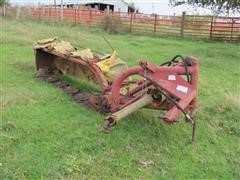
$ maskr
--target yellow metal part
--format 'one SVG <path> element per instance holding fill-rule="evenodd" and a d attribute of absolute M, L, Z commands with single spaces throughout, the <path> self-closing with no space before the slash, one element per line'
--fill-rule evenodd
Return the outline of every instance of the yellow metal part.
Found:
<path fill-rule="evenodd" d="M 71 56 L 74 57 L 79 57 L 84 60 L 87 61 L 90 59 L 93 59 L 94 58 L 93 54 L 90 49 L 86 49 L 82 50 L 78 50 L 73 52 L 71 52 Z"/>
<path fill-rule="evenodd" d="M 47 48 L 51 49 L 56 45 L 58 38 L 56 37 L 52 37 L 54 38 L 50 38 L 36 41 L 33 45 L 33 48 L 36 49 Z"/>
<path fill-rule="evenodd" d="M 108 80 L 113 80 L 122 72 L 128 68 L 127 63 L 120 59 L 116 51 L 114 50 L 112 54 L 109 58 L 106 59 L 97 63 L 97 64 L 100 68 L 105 76 Z"/>
<path fill-rule="evenodd" d="M 60 40 L 56 37 L 52 38 L 51 38 L 40 40 L 39 40 L 33 44 L 34 49 L 39 49 L 46 48 L 50 50 L 54 50 L 58 52 L 67 56 L 71 56 L 80 59 L 78 60 L 83 60 L 87 61 L 92 59 L 95 57 L 94 56 L 90 49 L 78 50 L 74 47 L 68 42 L 62 41 Z M 119 57 L 116 51 L 114 50 L 112 54 L 109 58 L 103 60 L 96 63 L 103 73 L 106 79 L 111 81 L 115 79 L 119 74 L 128 68 L 127 63 L 122 60 Z M 55 61 L 56 66 L 65 74 L 75 74 L 74 71 L 78 71 L 78 67 L 74 65 L 75 64 L 69 62 L 65 62 L 64 59 L 58 58 L 56 58 Z"/>
<path fill-rule="evenodd" d="M 58 42 L 54 45 L 53 49 L 58 52 L 63 54 L 68 55 L 72 52 L 76 50 L 75 49 L 69 42 L 61 41 L 59 42 Z"/>
<path fill-rule="evenodd" d="M 48 48 L 49 50 L 53 50 L 53 49 L 58 52 L 66 55 L 68 55 L 72 52 L 77 50 L 68 42 L 62 41 L 61 41 L 56 37 L 52 38 L 51 38 L 40 40 L 39 40 L 33 44 L 33 48 L 35 49 Z"/>

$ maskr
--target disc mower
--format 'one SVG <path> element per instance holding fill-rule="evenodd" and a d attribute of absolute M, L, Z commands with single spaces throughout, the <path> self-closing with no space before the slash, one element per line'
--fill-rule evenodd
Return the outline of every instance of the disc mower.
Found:
<path fill-rule="evenodd" d="M 92 107 L 96 110 L 106 114 L 102 129 L 106 130 L 115 125 L 126 116 L 142 108 L 147 108 L 166 111 L 159 119 L 168 124 L 172 124 L 178 121 L 180 114 L 184 116 L 186 121 L 192 125 L 192 141 L 194 141 L 195 134 L 198 88 L 198 61 L 193 57 L 183 57 L 180 55 L 174 56 L 171 60 L 159 65 L 152 64 L 147 60 L 140 61 L 138 66 L 128 68 L 127 63 L 120 59 L 116 51 L 114 49 L 111 55 L 103 55 L 88 49 L 78 49 L 69 43 L 61 41 L 57 38 L 52 38 L 37 41 L 34 45 L 34 50 L 36 58 L 37 77 L 62 89 L 73 97 L 74 101 L 81 102 Z M 99 85 L 101 89 L 101 93 L 89 93 L 83 92 L 60 78 L 60 75 L 69 76 L 73 77 L 77 80 L 84 80 L 91 81 Z"/>

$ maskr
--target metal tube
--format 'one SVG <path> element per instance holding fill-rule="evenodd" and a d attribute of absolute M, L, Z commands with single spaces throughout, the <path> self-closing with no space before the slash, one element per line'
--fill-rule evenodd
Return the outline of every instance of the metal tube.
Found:
<path fill-rule="evenodd" d="M 110 124 L 110 126 L 115 124 L 123 118 L 143 107 L 152 103 L 153 101 L 153 99 L 151 95 L 149 94 L 145 94 L 142 98 L 133 103 L 126 107 L 116 112 L 111 114 L 104 119 L 110 123 L 109 126 Z"/>

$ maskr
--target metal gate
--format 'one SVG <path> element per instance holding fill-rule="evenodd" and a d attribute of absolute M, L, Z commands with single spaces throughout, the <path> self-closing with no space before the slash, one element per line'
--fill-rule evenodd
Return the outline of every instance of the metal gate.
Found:
<path fill-rule="evenodd" d="M 232 18 L 226 17 L 212 17 L 211 27 L 210 32 L 210 37 L 211 39 L 220 40 L 240 41 L 240 20 L 239 16 L 238 18 L 230 17 Z"/>

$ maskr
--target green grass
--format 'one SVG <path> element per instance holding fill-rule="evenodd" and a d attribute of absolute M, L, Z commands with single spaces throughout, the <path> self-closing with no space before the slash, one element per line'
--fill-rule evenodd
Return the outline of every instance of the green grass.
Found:
<path fill-rule="evenodd" d="M 41 22 L 18 21 L 7 19 L 1 19 L 1 95 L 1 105 L 0 148 L 1 152 L 0 159 L 0 179 L 50 179 L 65 178 L 114 179 L 118 178 L 137 179 L 141 178 L 150 179 L 168 178 L 173 179 L 240 179 L 240 148 L 239 144 L 240 132 L 240 104 L 239 99 L 240 79 L 240 45 L 235 43 L 187 40 L 181 39 L 127 35 L 107 35 L 99 30 L 92 30 L 79 27 L 71 27 L 67 25 L 60 25 Z M 105 34 L 108 39 L 124 60 L 131 66 L 137 65 L 139 60 L 146 59 L 159 64 L 178 54 L 195 56 L 199 59 L 200 67 L 199 98 L 200 104 L 198 115 L 197 140 L 195 144 L 190 144 L 191 134 L 191 127 L 183 121 L 174 125 L 166 125 L 158 119 L 159 112 L 148 110 L 141 110 L 131 115 L 118 124 L 109 134 L 104 134 L 99 131 L 103 121 L 104 116 L 72 101 L 70 97 L 58 89 L 35 78 L 35 69 L 34 54 L 32 48 L 32 43 L 39 39 L 57 36 L 63 40 L 110 54 L 110 49 L 101 36 Z M 146 167 L 140 164 L 139 160 L 146 161 L 151 160 L 155 163 Z M 83 89 L 92 89 L 82 83 Z"/>

